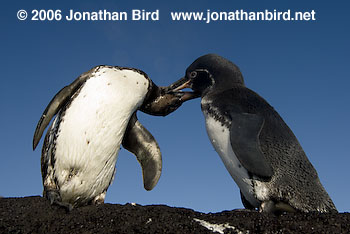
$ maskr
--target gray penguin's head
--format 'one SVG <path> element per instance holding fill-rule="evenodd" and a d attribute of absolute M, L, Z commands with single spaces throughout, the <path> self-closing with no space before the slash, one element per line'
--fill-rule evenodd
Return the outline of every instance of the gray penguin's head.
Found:
<path fill-rule="evenodd" d="M 230 88 L 239 85 L 244 85 L 244 80 L 239 68 L 235 64 L 228 60 L 218 55 L 214 54 L 208 54 L 200 57 L 195 60 L 186 70 L 185 77 L 181 79 L 170 85 L 169 91 L 178 91 L 185 88 L 191 88 L 198 96 L 202 96 L 206 94 L 209 90 L 213 89 L 218 90 L 222 90 Z"/>

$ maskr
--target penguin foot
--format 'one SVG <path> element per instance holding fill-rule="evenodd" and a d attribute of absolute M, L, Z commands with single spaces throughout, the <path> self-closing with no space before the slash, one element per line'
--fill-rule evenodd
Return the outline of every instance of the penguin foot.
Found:
<path fill-rule="evenodd" d="M 234 211 L 241 212 L 257 212 L 257 210 L 253 209 L 249 209 L 244 208 L 240 209 L 234 209 Z"/>
<path fill-rule="evenodd" d="M 60 196 L 58 191 L 52 190 L 48 191 L 45 191 L 45 196 L 49 201 L 51 205 L 57 205 L 64 208 L 67 212 L 68 212 L 72 211 L 73 207 L 72 204 L 66 202 L 62 202 L 62 200 Z"/>
<path fill-rule="evenodd" d="M 105 197 L 106 195 L 106 191 L 102 193 L 94 198 L 91 203 L 95 205 L 104 204 Z"/>
<path fill-rule="evenodd" d="M 259 210 L 261 212 L 271 213 L 277 215 L 279 215 L 285 212 L 293 213 L 298 212 L 293 207 L 286 203 L 282 202 L 275 202 L 271 200 L 269 200 L 261 203 Z"/>

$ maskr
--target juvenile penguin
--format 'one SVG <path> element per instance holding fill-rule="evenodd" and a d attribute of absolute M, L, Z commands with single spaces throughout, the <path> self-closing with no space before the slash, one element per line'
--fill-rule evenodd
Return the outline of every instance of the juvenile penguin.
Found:
<path fill-rule="evenodd" d="M 207 54 L 194 61 L 187 69 L 184 77 L 170 86 L 169 92 L 176 92 L 185 88 L 191 88 L 197 96 L 201 96 L 201 108 L 205 118 L 207 132 L 211 142 L 217 152 L 220 156 L 226 168 L 240 189 L 242 202 L 247 209 L 258 209 L 263 212 L 276 213 L 287 211 L 292 212 L 296 211 L 307 212 L 337 212 L 336 208 L 328 194 L 321 184 L 316 171 L 308 159 L 294 134 L 275 110 L 259 95 L 245 86 L 242 75 L 238 67 L 230 61 L 220 56 L 213 54 Z"/>
<path fill-rule="evenodd" d="M 48 130 L 42 147 L 41 168 L 44 189 L 43 194 L 50 202 L 63 206 L 69 209 L 79 206 L 103 203 L 108 188 L 114 178 L 116 161 L 121 144 L 136 156 L 142 167 L 144 186 L 146 190 L 151 190 L 157 183 L 161 175 L 162 161 L 160 149 L 155 139 L 139 122 L 135 111 L 140 110 L 148 114 L 165 116 L 178 108 L 187 98 L 191 98 L 191 94 L 165 94 L 164 89 L 155 85 L 145 72 L 138 69 L 114 66 L 97 66 L 80 76 L 73 82 L 58 92 L 45 109 L 37 125 L 33 139 L 33 151 L 36 148 L 45 129 L 56 114 L 56 116 Z"/>

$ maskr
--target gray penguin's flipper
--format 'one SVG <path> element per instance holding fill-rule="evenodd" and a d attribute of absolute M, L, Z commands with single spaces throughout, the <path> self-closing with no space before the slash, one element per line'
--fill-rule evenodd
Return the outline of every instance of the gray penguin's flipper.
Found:
<path fill-rule="evenodd" d="M 81 75 L 73 82 L 70 85 L 66 86 L 58 92 L 50 102 L 44 111 L 38 123 L 34 134 L 33 141 L 33 150 L 35 149 L 41 138 L 45 129 L 50 122 L 54 115 L 58 113 L 58 112 L 67 102 L 71 97 L 91 75 L 91 70 Z"/>
<path fill-rule="evenodd" d="M 128 124 L 122 143 L 123 147 L 134 154 L 141 165 L 143 174 L 144 188 L 147 190 L 152 190 L 155 186 L 160 178 L 162 167 L 162 158 L 160 150 L 158 145 L 156 141 L 149 131 L 137 120 L 136 111 L 132 116 Z"/>
<path fill-rule="evenodd" d="M 253 210 L 255 210 L 255 207 L 252 205 L 250 203 L 244 196 L 242 192 L 240 190 L 240 194 L 242 203 L 246 209 Z"/>
<path fill-rule="evenodd" d="M 271 166 L 263 154 L 260 148 L 259 136 L 264 124 L 264 118 L 256 114 L 242 113 L 231 112 L 232 123 L 230 129 L 230 139 L 232 148 L 236 156 L 246 170 L 256 176 L 267 178 L 271 177 L 273 174 L 273 170 Z"/>

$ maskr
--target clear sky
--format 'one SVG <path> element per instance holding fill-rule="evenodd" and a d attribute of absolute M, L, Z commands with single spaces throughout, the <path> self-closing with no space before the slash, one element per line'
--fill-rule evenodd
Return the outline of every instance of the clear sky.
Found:
<path fill-rule="evenodd" d="M 0 167 L 0 195 L 6 197 L 41 195 L 42 189 L 40 159 L 43 138 L 36 150 L 32 152 L 32 139 L 37 122 L 49 101 L 61 88 L 70 83 L 82 73 L 97 65 L 104 64 L 134 67 L 145 71 L 156 84 L 165 86 L 182 77 L 187 67 L 198 57 L 207 53 L 217 53 L 236 63 L 241 69 L 247 86 L 261 95 L 276 109 L 295 134 L 318 173 L 322 183 L 330 195 L 339 211 L 350 211 L 349 195 L 350 163 L 349 147 L 350 85 L 350 21 L 348 1 L 167 1 L 70 1 L 2 1 L 0 18 L 1 32 L 0 55 L 1 71 L 0 100 L 1 104 L 0 127 L 1 160 Z M 165 204 L 170 206 L 185 207 L 204 212 L 215 212 L 243 207 L 240 200 L 239 191 L 208 139 L 199 99 L 187 103 L 167 117 L 155 117 L 138 112 L 139 120 L 157 139 L 163 155 L 163 172 L 158 184 L 152 191 L 148 192 L 143 189 L 141 169 L 135 157 L 123 148 L 118 155 L 116 178 L 107 193 L 106 202 L 113 203 Z M 274 11 L 315 11 L 316 21 L 219 21 L 208 23 L 197 21 L 172 21 L 169 12 L 182 11 L 213 11 L 233 11 L 242 9 L 246 11 Z M 159 10 L 159 21 L 132 21 L 130 17 L 127 21 L 31 21 L 33 9 L 60 9 L 65 16 L 71 8 L 76 11 L 125 11 L 129 13 L 134 9 Z M 17 13 L 22 8 L 29 13 L 28 19 L 23 21 L 17 20 Z"/>

